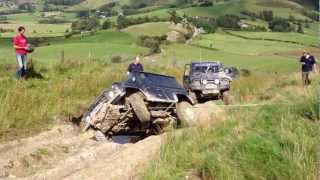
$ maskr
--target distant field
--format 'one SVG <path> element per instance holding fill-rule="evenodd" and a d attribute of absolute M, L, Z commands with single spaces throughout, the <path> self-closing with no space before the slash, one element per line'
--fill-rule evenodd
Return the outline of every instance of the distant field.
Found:
<path fill-rule="evenodd" d="M 148 23 L 137 25 L 131 26 L 121 31 L 127 32 L 135 36 L 147 35 L 150 36 L 159 36 L 167 34 L 167 32 L 171 31 L 172 30 L 178 30 L 178 31 L 186 33 L 187 30 L 180 25 L 175 25 L 168 22 L 158 22 L 154 23 Z"/>
<path fill-rule="evenodd" d="M 40 24 L 32 22 L 26 22 L 20 21 L 22 22 L 16 22 L 13 24 L 1 24 L 0 22 L 0 28 L 12 29 L 14 32 L 5 33 L 1 33 L 1 37 L 11 37 L 15 35 L 13 34 L 16 34 L 17 29 L 19 26 L 23 26 L 26 27 L 26 35 L 30 37 L 47 37 L 62 36 L 67 31 L 65 30 L 70 30 L 70 23 L 62 24 L 58 24 L 54 25 L 50 24 Z"/>
<path fill-rule="evenodd" d="M 79 60 L 98 59 L 109 61 L 111 57 L 115 55 L 120 55 L 126 57 L 132 57 L 138 54 L 144 54 L 149 51 L 146 48 L 140 47 L 135 44 L 135 37 L 127 33 L 122 32 L 118 32 L 102 31 L 93 36 L 89 36 L 82 38 L 76 37 L 68 39 L 53 41 L 47 46 L 43 46 L 36 48 L 35 52 L 30 55 L 29 56 L 39 63 L 46 65 L 46 64 L 51 65 L 55 64 L 59 59 L 60 61 L 61 53 L 63 50 L 65 54 L 65 59 Z M 11 46 L 10 40 L 8 40 L 5 47 L 1 48 L 0 51 L 1 54 L 6 54 L 6 56 L 1 57 L 2 61 L 0 62 L 7 62 L 16 63 L 11 59 L 14 59 L 14 52 Z"/>
<path fill-rule="evenodd" d="M 305 19 L 309 19 L 300 13 L 301 7 L 297 4 L 290 1 L 283 0 L 280 7 L 278 6 L 274 6 L 270 1 L 264 0 L 260 1 L 256 0 L 241 0 L 237 1 L 232 1 L 223 3 L 219 3 L 211 7 L 193 7 L 182 9 L 178 9 L 177 12 L 181 15 L 203 16 L 211 16 L 215 17 L 227 14 L 234 14 L 242 16 L 240 13 L 241 11 L 246 10 L 255 12 L 259 12 L 265 10 L 272 10 L 275 16 L 287 18 L 291 15 L 296 18 L 304 20 Z M 135 15 L 130 16 L 135 17 L 146 16 L 146 15 L 150 16 L 169 17 L 168 11 L 174 9 L 163 9 L 154 11 Z"/>
<path fill-rule="evenodd" d="M 69 8 L 67 9 L 69 10 L 73 10 L 71 11 L 78 10 L 82 10 L 95 9 L 103 5 L 113 1 L 114 0 L 85 0 L 85 1 L 77 5 L 73 6 Z"/>
<path fill-rule="evenodd" d="M 131 26 L 123 30 L 124 32 L 128 32 L 138 36 L 141 35 L 157 36 L 166 34 L 169 30 L 170 23 L 166 22 L 159 22 L 155 23 L 146 23 L 144 24 Z"/>
<path fill-rule="evenodd" d="M 292 41 L 306 44 L 307 45 L 319 45 L 319 39 L 314 36 L 308 35 L 309 34 L 304 34 L 292 32 L 288 33 L 274 32 L 253 32 L 237 31 L 233 31 L 232 33 L 251 38 L 263 38 L 279 40 L 288 41 Z M 266 43 L 268 42 L 263 42 Z"/>

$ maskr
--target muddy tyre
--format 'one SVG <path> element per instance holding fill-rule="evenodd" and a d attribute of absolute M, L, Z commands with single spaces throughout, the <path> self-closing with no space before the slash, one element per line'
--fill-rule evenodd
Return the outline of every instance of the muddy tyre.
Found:
<path fill-rule="evenodd" d="M 231 103 L 231 99 L 230 92 L 228 91 L 224 91 L 222 94 L 222 101 L 223 101 L 225 105 L 230 105 Z"/>
<path fill-rule="evenodd" d="M 184 126 L 193 126 L 197 125 L 197 117 L 193 107 L 190 103 L 186 101 L 182 101 L 177 104 L 177 115 L 179 120 L 183 127 Z"/>
<path fill-rule="evenodd" d="M 148 124 L 150 122 L 151 118 L 150 112 L 148 110 L 143 98 L 143 95 L 139 92 L 135 93 L 134 93 L 129 96 L 129 102 L 131 105 L 135 114 L 140 121 L 143 125 Z"/>

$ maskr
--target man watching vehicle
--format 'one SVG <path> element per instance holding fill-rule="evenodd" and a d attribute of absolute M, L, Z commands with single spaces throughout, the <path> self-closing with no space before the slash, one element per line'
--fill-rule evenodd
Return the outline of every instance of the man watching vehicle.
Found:
<path fill-rule="evenodd" d="M 317 71 L 316 63 L 317 63 L 315 58 L 308 52 L 304 50 L 303 53 L 303 54 L 300 59 L 300 62 L 302 66 L 302 75 L 303 85 L 306 86 L 310 85 L 311 83 L 310 77 L 310 73 L 314 70 L 315 74 Z"/>
<path fill-rule="evenodd" d="M 134 60 L 134 62 L 129 65 L 127 74 L 129 75 L 131 74 L 135 74 L 141 72 L 143 72 L 144 71 L 143 66 L 140 62 L 140 57 L 138 56 L 136 56 Z"/>
<path fill-rule="evenodd" d="M 27 63 L 28 65 L 27 56 L 28 52 L 30 52 L 30 50 L 27 37 L 24 35 L 25 31 L 26 31 L 24 27 L 20 26 L 18 29 L 18 33 L 13 39 L 13 46 L 15 49 L 16 53 L 16 57 L 18 66 L 16 75 L 17 77 L 17 79 L 26 78 L 27 72 Z"/>

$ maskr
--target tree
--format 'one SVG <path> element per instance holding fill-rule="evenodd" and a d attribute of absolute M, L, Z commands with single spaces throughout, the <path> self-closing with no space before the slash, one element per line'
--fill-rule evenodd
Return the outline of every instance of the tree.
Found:
<path fill-rule="evenodd" d="M 100 25 L 100 21 L 97 18 L 93 17 L 91 18 L 81 19 L 77 21 L 75 21 L 71 24 L 71 28 L 73 32 L 82 31 L 90 31 L 96 29 L 98 29 Z"/>
<path fill-rule="evenodd" d="M 273 11 L 265 10 L 260 13 L 261 19 L 262 19 L 269 22 L 273 20 Z"/>
<path fill-rule="evenodd" d="M 239 26 L 240 18 L 238 16 L 234 15 L 226 15 L 224 16 L 220 16 L 217 20 L 218 27 L 219 26 L 225 28 L 235 29 L 239 29 L 241 27 Z"/>
<path fill-rule="evenodd" d="M 169 19 L 171 23 L 172 21 L 175 25 L 181 22 L 182 18 L 178 16 L 177 12 L 174 10 L 168 12 L 170 15 L 170 19 Z"/>
<path fill-rule="evenodd" d="M 76 16 L 80 18 L 88 18 L 90 14 L 91 13 L 87 10 L 83 10 L 85 11 L 81 11 L 77 12 L 77 15 Z"/>
<path fill-rule="evenodd" d="M 297 32 L 300 33 L 304 33 L 303 28 L 301 23 L 299 23 L 298 26 Z"/>
<path fill-rule="evenodd" d="M 288 21 L 282 18 L 277 18 L 273 20 L 274 21 L 269 22 L 269 29 L 273 30 L 271 31 L 280 32 L 289 32 L 294 30 L 294 29 Z"/>
<path fill-rule="evenodd" d="M 112 22 L 108 19 L 104 21 L 102 25 L 102 29 L 107 29 L 111 28 L 112 23 L 111 25 Z"/>
<path fill-rule="evenodd" d="M 127 16 L 121 15 L 117 17 L 117 29 L 119 29 L 119 30 L 127 27 L 128 25 L 128 21 L 126 17 Z"/>

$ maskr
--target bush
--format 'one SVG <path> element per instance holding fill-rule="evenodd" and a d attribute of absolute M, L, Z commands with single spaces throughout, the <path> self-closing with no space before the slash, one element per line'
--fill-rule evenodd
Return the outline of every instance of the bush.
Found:
<path fill-rule="evenodd" d="M 88 10 L 83 10 L 85 11 L 78 11 L 76 16 L 79 18 L 88 18 L 90 13 Z"/>
<path fill-rule="evenodd" d="M 111 57 L 111 62 L 114 63 L 121 63 L 122 61 L 122 57 L 117 55 L 118 56 L 115 56 Z"/>
<path fill-rule="evenodd" d="M 15 31 L 12 29 L 0 28 L 0 33 L 13 32 Z"/>
<path fill-rule="evenodd" d="M 0 21 L 6 21 L 8 19 L 7 16 L 5 16 L 1 15 L 0 17 Z"/>
<path fill-rule="evenodd" d="M 224 15 L 226 16 L 222 16 L 217 19 L 217 22 L 218 26 L 225 28 L 236 29 L 240 29 L 239 22 L 240 22 L 240 18 L 238 16 L 234 15 Z"/>
<path fill-rule="evenodd" d="M 170 14 L 170 18 L 169 21 L 175 23 L 173 24 L 177 24 L 181 22 L 182 20 L 182 18 L 177 14 L 178 13 L 174 10 L 167 12 Z"/>
<path fill-rule="evenodd" d="M 318 21 L 319 23 L 320 17 L 319 12 L 315 12 L 307 10 L 305 10 L 305 9 L 300 12 L 307 17 L 308 17 L 314 21 Z"/>
<path fill-rule="evenodd" d="M 304 33 L 303 28 L 301 23 L 299 23 L 298 26 L 297 32 L 300 33 Z"/>
<path fill-rule="evenodd" d="M 289 32 L 294 30 L 294 29 L 288 21 L 284 19 L 280 18 L 277 18 L 273 20 L 274 21 L 269 22 L 269 29 L 270 29 L 275 32 Z"/>
<path fill-rule="evenodd" d="M 92 31 L 90 30 L 98 29 L 100 25 L 100 21 L 96 18 L 87 18 L 85 19 L 81 19 L 72 23 L 71 26 L 72 31 Z"/>
<path fill-rule="evenodd" d="M 73 5 L 78 4 L 84 1 L 85 0 L 45 0 L 46 5 L 47 4 L 60 5 L 69 6 Z"/>
<path fill-rule="evenodd" d="M 43 24 L 58 24 L 69 23 L 70 21 L 63 19 L 51 18 L 48 18 L 44 19 L 40 19 L 38 22 L 38 23 Z"/>
<path fill-rule="evenodd" d="M 201 17 L 197 18 L 191 17 L 186 19 L 188 19 L 188 22 L 190 22 L 195 26 L 198 28 L 202 28 L 208 33 L 214 33 L 216 31 L 217 27 L 218 27 L 216 22 L 214 18 L 203 18 Z"/>
<path fill-rule="evenodd" d="M 102 29 L 106 30 L 107 29 L 111 28 L 112 26 L 112 22 L 108 19 L 104 21 L 102 25 Z"/>
<path fill-rule="evenodd" d="M 152 54 L 156 53 L 160 53 L 161 51 L 160 47 L 161 43 L 161 42 L 166 40 L 166 36 L 165 35 L 163 36 L 139 36 L 137 44 L 144 47 L 150 48 L 150 53 Z"/>
<path fill-rule="evenodd" d="M 260 13 L 260 18 L 264 20 L 269 22 L 273 20 L 273 11 L 266 10 L 261 12 Z"/>
<path fill-rule="evenodd" d="M 150 17 L 149 16 L 134 18 L 127 18 L 126 16 L 120 15 L 122 16 L 118 16 L 117 21 L 117 27 L 118 29 L 122 29 L 127 27 L 133 25 L 141 24 L 151 22 L 164 22 L 168 20 L 165 18 L 160 18 L 156 16 Z"/>

